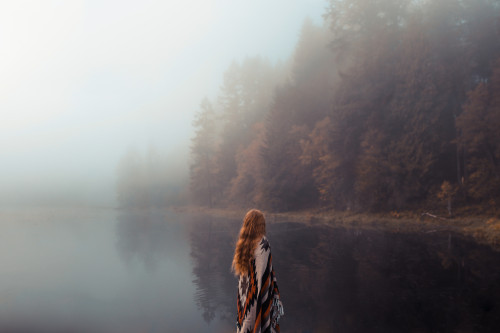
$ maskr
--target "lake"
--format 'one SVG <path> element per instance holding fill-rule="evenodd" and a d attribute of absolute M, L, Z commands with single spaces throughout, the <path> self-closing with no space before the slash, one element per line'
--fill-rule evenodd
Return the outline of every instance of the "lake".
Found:
<path fill-rule="evenodd" d="M 3 209 L 0 213 L 0 332 L 235 332 L 235 302 L 237 281 L 230 271 L 234 245 L 241 221 L 189 215 L 157 210 L 128 211 L 100 209 Z M 467 238 L 445 231 L 425 233 L 392 233 L 373 230 L 334 228 L 318 224 L 307 226 L 302 223 L 269 221 L 267 230 L 273 253 L 273 261 L 286 314 L 281 323 L 283 332 L 496 332 L 500 326 L 500 254 Z"/>

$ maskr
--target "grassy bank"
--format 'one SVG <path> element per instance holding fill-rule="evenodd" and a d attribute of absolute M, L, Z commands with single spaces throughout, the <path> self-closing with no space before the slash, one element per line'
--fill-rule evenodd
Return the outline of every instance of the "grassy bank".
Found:
<path fill-rule="evenodd" d="M 323 210 L 303 210 L 305 211 L 282 212 L 276 213 L 268 211 L 264 211 L 268 223 L 299 222 L 312 225 L 322 225 L 332 227 L 374 229 L 400 233 L 431 233 L 441 231 L 453 231 L 473 238 L 479 243 L 488 245 L 500 252 L 500 218 L 486 215 L 460 216 L 450 218 L 439 216 L 426 212 L 394 212 L 382 214 L 358 213 L 345 211 Z M 214 208 L 194 206 L 183 206 L 173 208 L 178 212 L 208 215 L 215 217 L 241 220 L 248 209 L 235 207 L 231 208 Z"/>

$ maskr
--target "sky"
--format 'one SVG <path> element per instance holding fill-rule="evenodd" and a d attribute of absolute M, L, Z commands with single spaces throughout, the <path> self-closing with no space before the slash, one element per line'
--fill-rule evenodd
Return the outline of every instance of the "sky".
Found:
<path fill-rule="evenodd" d="M 325 0 L 267 1 L 211 0 L 155 1 L 102 1 L 2 0 L 0 7 L 0 203 L 21 201 L 32 196 L 55 193 L 62 195 L 73 193 L 85 200 L 91 197 L 112 202 L 117 162 L 128 149 L 146 150 L 152 146 L 185 162 L 186 171 L 192 120 L 203 97 L 215 98 L 222 82 L 223 74 L 232 62 L 259 55 L 273 62 L 286 61 L 294 50 L 302 24 L 307 16 L 319 25 L 326 6 Z"/>

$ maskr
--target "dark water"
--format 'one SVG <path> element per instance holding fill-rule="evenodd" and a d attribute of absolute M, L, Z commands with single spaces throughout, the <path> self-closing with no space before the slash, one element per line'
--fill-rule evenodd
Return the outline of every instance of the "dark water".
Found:
<path fill-rule="evenodd" d="M 236 280 L 229 270 L 240 221 L 188 216 L 154 210 L 135 212 L 104 210 L 49 210 L 9 211 L 2 210 L 0 217 L 0 332 L 234 332 Z M 281 332 L 497 332 L 500 325 L 500 253 L 448 232 L 416 234 L 397 234 L 357 229 L 334 229 L 321 226 L 307 227 L 298 223 L 268 223 L 268 235 L 272 247 L 274 264 L 285 309 Z"/>
<path fill-rule="evenodd" d="M 273 261 L 285 310 L 281 326 L 283 332 L 498 332 L 500 325 L 500 254 L 487 247 L 475 244 L 472 240 L 444 231 L 418 234 L 390 233 L 372 230 L 333 228 L 321 226 L 310 227 L 297 223 L 270 224 L 267 229 L 273 252 Z M 198 290 L 198 301 L 203 309 L 205 318 L 209 320 L 219 316 L 234 322 L 235 285 L 234 278 L 226 271 L 231 259 L 235 235 L 240 227 L 233 221 L 217 221 L 201 218 L 191 232 L 192 255 L 194 259 Z"/>

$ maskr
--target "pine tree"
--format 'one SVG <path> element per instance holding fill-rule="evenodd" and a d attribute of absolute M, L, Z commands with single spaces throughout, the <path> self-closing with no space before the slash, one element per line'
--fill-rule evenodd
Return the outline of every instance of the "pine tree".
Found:
<path fill-rule="evenodd" d="M 192 162 L 190 172 L 190 177 L 191 181 L 190 186 L 191 195 L 195 202 L 200 204 L 204 204 L 212 207 L 216 198 L 216 191 L 213 179 L 216 171 L 214 162 L 215 156 L 216 135 L 215 128 L 215 113 L 209 100 L 205 98 L 200 105 L 201 110 L 197 113 L 193 122 L 195 129 L 195 136 L 192 140 L 191 151 Z"/>

